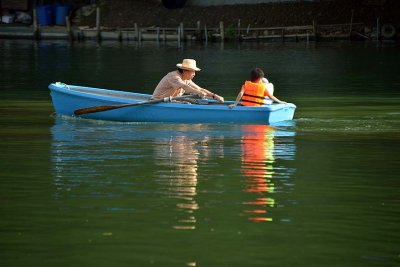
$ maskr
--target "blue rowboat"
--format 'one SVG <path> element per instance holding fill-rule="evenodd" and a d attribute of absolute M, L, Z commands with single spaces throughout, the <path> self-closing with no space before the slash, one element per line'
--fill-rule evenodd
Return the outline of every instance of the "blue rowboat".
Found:
<path fill-rule="evenodd" d="M 97 106 L 118 105 L 125 104 L 126 107 L 99 112 L 84 114 L 78 116 L 84 118 L 102 120 L 128 122 L 162 122 L 185 123 L 229 123 L 252 124 L 270 124 L 281 121 L 292 120 L 295 112 L 296 106 L 290 103 L 286 104 L 274 104 L 266 106 L 254 107 L 237 106 L 231 109 L 227 106 L 234 101 L 227 101 L 224 103 L 219 103 L 213 100 L 201 101 L 197 104 L 169 102 L 164 102 L 149 104 L 142 104 L 142 102 L 150 101 L 151 95 L 79 86 L 71 85 L 58 82 L 49 84 L 52 100 L 57 115 L 76 116 L 74 112 L 80 109 Z"/>

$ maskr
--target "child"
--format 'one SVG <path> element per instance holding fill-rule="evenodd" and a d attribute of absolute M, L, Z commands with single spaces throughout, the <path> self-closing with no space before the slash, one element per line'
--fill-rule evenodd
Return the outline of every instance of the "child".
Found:
<path fill-rule="evenodd" d="M 274 88 L 273 84 L 268 82 L 268 81 L 264 76 L 264 72 L 260 68 L 256 68 L 251 71 L 250 75 L 251 81 L 246 81 L 236 99 L 234 104 L 229 105 L 230 108 L 232 108 L 238 104 L 241 100 L 241 105 L 246 106 L 260 106 L 268 104 L 272 104 L 273 101 L 283 104 L 287 104 L 287 102 L 280 100 L 273 95 Z"/>

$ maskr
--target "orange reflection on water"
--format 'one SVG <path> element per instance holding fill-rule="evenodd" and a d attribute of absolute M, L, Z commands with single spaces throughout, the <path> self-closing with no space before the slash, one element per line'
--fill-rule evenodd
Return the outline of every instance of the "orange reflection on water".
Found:
<path fill-rule="evenodd" d="M 260 217 L 249 217 L 248 219 L 255 222 L 272 222 L 273 220 L 272 218 Z"/>
<path fill-rule="evenodd" d="M 274 207 L 275 201 L 273 198 L 258 198 L 254 201 L 246 202 L 241 203 L 247 205 L 261 205 L 265 206 L 267 205 L 271 207 Z"/>
<path fill-rule="evenodd" d="M 243 212 L 252 213 L 266 213 L 266 210 L 246 210 Z"/>
<path fill-rule="evenodd" d="M 274 151 L 274 128 L 267 125 L 244 125 L 242 127 L 243 135 L 241 140 L 242 144 L 242 172 L 246 178 L 244 191 L 250 193 L 254 194 L 254 200 L 242 202 L 243 205 L 250 206 L 254 206 L 243 211 L 249 215 L 248 219 L 255 222 L 271 222 L 273 218 L 261 216 L 267 213 L 267 207 L 274 207 L 276 201 L 272 198 L 263 196 L 266 194 L 270 194 L 274 192 L 275 186 L 271 179 L 273 175 Z"/>

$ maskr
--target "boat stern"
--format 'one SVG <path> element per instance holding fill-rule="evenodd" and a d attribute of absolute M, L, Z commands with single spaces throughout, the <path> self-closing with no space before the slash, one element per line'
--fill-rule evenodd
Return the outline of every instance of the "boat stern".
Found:
<path fill-rule="evenodd" d="M 277 122 L 291 120 L 294 118 L 294 114 L 297 106 L 291 103 L 286 103 L 288 104 L 277 104 L 272 106 L 271 111 L 269 114 L 268 122 L 269 124 Z"/>

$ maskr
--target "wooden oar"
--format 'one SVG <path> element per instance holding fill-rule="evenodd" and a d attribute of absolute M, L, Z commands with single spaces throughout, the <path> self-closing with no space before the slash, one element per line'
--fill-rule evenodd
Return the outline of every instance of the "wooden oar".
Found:
<path fill-rule="evenodd" d="M 162 99 L 158 99 L 146 101 L 135 103 L 126 104 L 112 105 L 92 106 L 92 107 L 83 108 L 75 110 L 74 113 L 76 115 L 80 115 L 92 113 L 101 112 L 115 109 L 134 106 L 146 104 L 154 104 L 164 102 L 170 102 L 174 100 L 182 100 L 190 98 L 198 98 L 198 96 L 196 95 L 185 95 L 187 96 L 173 97 L 167 97 Z"/>

